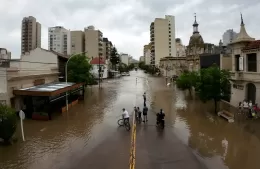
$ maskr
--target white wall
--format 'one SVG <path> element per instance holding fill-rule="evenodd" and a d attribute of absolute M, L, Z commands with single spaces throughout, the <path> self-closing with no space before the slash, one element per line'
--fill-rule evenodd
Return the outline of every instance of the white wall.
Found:
<path fill-rule="evenodd" d="M 121 54 L 120 56 L 121 62 L 127 65 L 129 65 L 129 55 L 127 54 Z"/>
<path fill-rule="evenodd" d="M 50 73 L 57 72 L 58 70 L 58 59 L 57 55 L 51 52 L 44 50 L 40 48 L 36 48 L 35 50 L 30 51 L 30 53 L 26 53 L 26 54 L 21 56 L 21 58 L 20 62 L 15 62 L 20 66 L 18 67 L 20 70 L 19 75 L 35 74 Z"/>
<path fill-rule="evenodd" d="M 99 65 L 92 65 L 92 71 L 91 71 L 95 78 L 99 78 L 98 72 L 99 68 Z M 101 65 L 103 64 L 100 65 L 102 70 L 104 70 L 103 74 L 102 79 L 108 78 L 108 65 Z"/>

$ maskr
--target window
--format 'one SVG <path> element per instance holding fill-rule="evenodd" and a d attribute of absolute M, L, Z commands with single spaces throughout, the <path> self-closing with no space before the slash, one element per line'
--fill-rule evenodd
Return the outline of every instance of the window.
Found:
<path fill-rule="evenodd" d="M 257 60 L 256 53 L 250 53 L 252 54 L 248 54 L 247 57 L 247 68 L 248 72 L 257 72 Z"/>
<path fill-rule="evenodd" d="M 240 55 L 235 55 L 235 71 L 239 71 L 239 59 Z"/>

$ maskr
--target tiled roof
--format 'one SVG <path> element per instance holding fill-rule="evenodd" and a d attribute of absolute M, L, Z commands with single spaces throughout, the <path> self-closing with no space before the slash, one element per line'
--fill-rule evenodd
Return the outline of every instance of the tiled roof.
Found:
<path fill-rule="evenodd" d="M 259 49 L 260 47 L 260 40 L 256 40 L 251 42 L 247 45 L 247 46 L 242 49 L 244 50 L 257 49 Z"/>
<path fill-rule="evenodd" d="M 90 64 L 105 64 L 105 60 L 101 57 L 100 58 L 100 63 L 99 61 L 99 57 L 97 57 L 93 58 L 90 62 Z"/>

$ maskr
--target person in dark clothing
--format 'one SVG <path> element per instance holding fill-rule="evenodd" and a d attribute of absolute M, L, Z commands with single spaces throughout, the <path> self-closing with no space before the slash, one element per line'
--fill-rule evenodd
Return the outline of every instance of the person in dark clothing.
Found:
<path fill-rule="evenodd" d="M 157 118 L 157 120 L 156 124 L 159 125 L 159 123 L 163 121 L 165 117 L 165 115 L 162 109 L 160 109 L 160 112 L 156 114 Z"/>
<path fill-rule="evenodd" d="M 144 123 L 148 121 L 147 119 L 148 109 L 146 106 L 146 105 L 145 103 L 143 110 L 143 118 L 144 116 L 143 121 Z"/>
<path fill-rule="evenodd" d="M 139 107 L 137 107 L 138 121 L 140 124 L 142 119 L 141 115 L 142 113 Z"/>
<path fill-rule="evenodd" d="M 144 103 L 145 105 L 146 102 L 146 93 L 145 91 L 143 95 Z"/>

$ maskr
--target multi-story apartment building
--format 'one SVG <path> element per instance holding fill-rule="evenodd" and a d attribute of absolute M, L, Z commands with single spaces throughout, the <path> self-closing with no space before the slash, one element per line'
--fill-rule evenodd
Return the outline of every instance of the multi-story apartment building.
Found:
<path fill-rule="evenodd" d="M 111 53 L 112 48 L 113 46 L 112 42 L 107 39 L 109 38 L 103 38 L 103 55 L 106 59 L 110 59 Z"/>
<path fill-rule="evenodd" d="M 144 45 L 143 54 L 145 62 L 146 65 L 150 65 L 151 63 L 151 43 L 147 44 L 149 45 Z"/>
<path fill-rule="evenodd" d="M 72 31 L 70 32 L 71 38 L 71 54 L 76 54 L 83 53 L 85 50 L 85 36 L 83 31 Z"/>
<path fill-rule="evenodd" d="M 128 54 L 121 53 L 120 56 L 121 63 L 123 63 L 127 65 L 129 65 L 129 61 L 130 57 Z"/>
<path fill-rule="evenodd" d="M 41 47 L 41 24 L 36 21 L 36 18 L 32 17 L 34 16 L 30 16 L 28 17 L 24 17 L 22 21 L 21 34 L 21 53 L 22 55 L 26 53 L 27 52 L 29 52 L 34 49 L 38 47 Z"/>
<path fill-rule="evenodd" d="M 151 23 L 150 27 L 150 31 L 151 51 L 151 57 L 152 55 L 151 63 L 152 65 L 159 66 L 160 59 L 164 57 L 171 56 L 176 57 L 176 52 L 175 33 L 175 17 L 170 15 L 166 15 L 165 18 L 157 18 Z"/>
<path fill-rule="evenodd" d="M 223 34 L 222 38 L 223 42 L 223 46 L 227 46 L 229 44 L 233 42 L 233 40 L 235 40 L 237 36 L 237 33 L 232 30 L 234 29 L 230 29 L 228 30 Z"/>
<path fill-rule="evenodd" d="M 48 42 L 49 41 L 48 49 L 62 54 L 69 55 L 71 54 L 71 42 L 70 37 L 71 39 L 70 32 L 70 31 L 61 26 L 58 26 L 54 27 L 50 27 L 49 30 Z"/>
<path fill-rule="evenodd" d="M 238 106 L 239 102 L 241 102 L 245 99 L 254 103 L 260 103 L 260 56 L 260 41 L 253 38 L 248 35 L 246 31 L 242 16 L 241 17 L 241 22 L 240 31 L 238 34 L 236 39 L 230 44 L 232 51 L 231 55 L 232 59 L 231 87 L 231 96 L 230 103 L 235 106 Z"/>
<path fill-rule="evenodd" d="M 84 33 L 85 31 L 85 52 L 87 52 L 88 57 L 92 58 L 99 57 L 97 56 L 103 57 L 103 33 L 99 30 L 95 30 L 95 28 L 94 26 L 90 26 L 86 28 L 85 27 Z"/>

